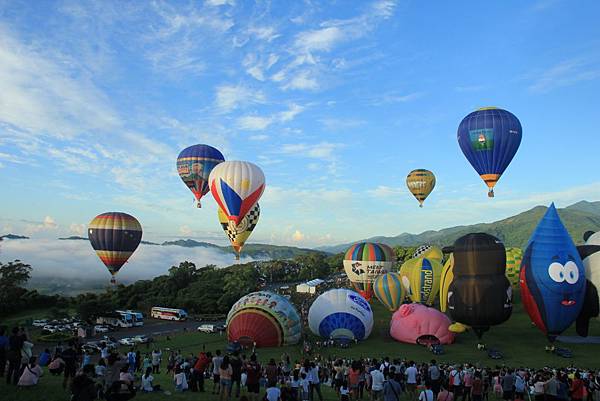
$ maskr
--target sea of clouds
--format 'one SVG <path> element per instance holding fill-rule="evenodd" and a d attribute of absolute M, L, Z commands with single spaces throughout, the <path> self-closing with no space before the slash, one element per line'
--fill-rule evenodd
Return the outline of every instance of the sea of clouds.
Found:
<path fill-rule="evenodd" d="M 4 240 L 0 245 L 0 262 L 4 263 L 17 259 L 29 264 L 33 267 L 32 278 L 39 280 L 47 277 L 77 280 L 95 280 L 110 279 L 110 274 L 98 257 L 88 241 L 80 240 L 26 239 L 21 240 Z M 216 249 L 206 248 L 187 248 L 178 246 L 140 245 L 136 251 L 118 273 L 117 278 L 119 282 L 130 282 L 141 279 L 149 279 L 167 273 L 169 268 L 184 261 L 193 262 L 198 268 L 210 264 L 223 267 L 236 263 L 233 253 L 227 253 Z M 251 262 L 253 258 L 243 257 L 239 263 Z"/>

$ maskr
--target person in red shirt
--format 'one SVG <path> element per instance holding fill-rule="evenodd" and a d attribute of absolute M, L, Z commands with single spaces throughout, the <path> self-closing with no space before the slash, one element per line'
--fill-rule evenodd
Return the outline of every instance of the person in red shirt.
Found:
<path fill-rule="evenodd" d="M 250 401 L 257 401 L 260 390 L 260 380 L 262 372 L 262 369 L 260 365 L 257 361 L 256 353 L 250 356 L 250 360 L 243 368 L 247 376 L 246 381 L 246 385 Z"/>
<path fill-rule="evenodd" d="M 579 372 L 575 372 L 574 378 L 571 384 L 570 393 L 571 391 L 571 400 L 574 401 L 582 401 L 584 397 L 584 390 L 585 388 L 584 383 L 581 379 Z"/>
<path fill-rule="evenodd" d="M 199 355 L 197 360 L 194 366 L 194 375 L 197 381 L 198 387 L 198 392 L 204 392 L 204 377 L 205 371 L 211 363 L 212 357 L 210 352 L 206 353 L 202 351 Z"/>

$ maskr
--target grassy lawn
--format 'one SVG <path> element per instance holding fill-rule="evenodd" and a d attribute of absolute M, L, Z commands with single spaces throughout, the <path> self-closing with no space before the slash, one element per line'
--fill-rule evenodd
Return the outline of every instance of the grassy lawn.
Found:
<path fill-rule="evenodd" d="M 535 367 L 550 366 L 577 366 L 596 369 L 600 368 L 600 344 L 557 344 L 573 350 L 574 359 L 564 359 L 543 350 L 548 340 L 531 324 L 529 319 L 518 302 L 510 320 L 505 324 L 493 328 L 483 336 L 484 341 L 488 346 L 500 349 L 504 354 L 504 359 L 499 361 L 488 359 L 486 352 L 476 350 L 477 338 L 473 333 L 469 332 L 459 335 L 455 344 L 445 347 L 445 354 L 434 358 L 440 361 L 449 362 L 468 362 L 485 366 L 507 365 L 515 367 L 522 366 Z M 386 356 L 424 361 L 429 360 L 434 356 L 423 347 L 395 342 L 388 335 L 390 313 L 376 302 L 372 302 L 376 319 L 373 331 L 369 339 L 348 349 L 327 348 L 314 351 L 324 357 L 381 357 Z M 154 345 L 164 350 L 168 348 L 181 351 L 184 355 L 196 354 L 203 349 L 213 352 L 217 349 L 224 350 L 227 344 L 225 337 L 217 334 L 205 334 L 190 332 L 175 335 L 168 340 L 164 337 L 158 338 Z M 67 400 L 68 396 L 62 391 L 60 378 L 45 376 L 38 387 L 30 391 L 17 391 L 1 382 L 0 387 L 0 398 L 4 401 L 22 400 L 59 401 Z M 160 400 L 166 399 L 179 400 L 185 399 L 213 401 L 218 399 L 209 393 L 197 394 L 198 393 L 174 394 L 172 380 L 163 373 L 155 378 L 163 388 L 172 392 L 170 396 L 162 394 L 140 394 L 135 399 Z M 301 358 L 301 350 L 299 345 L 281 348 L 260 349 L 258 353 L 260 361 L 266 361 L 272 357 L 278 360 L 283 352 L 289 354 L 293 361 Z M 594 321 L 591 326 L 591 335 L 600 335 L 600 322 Z M 325 397 L 328 401 L 336 399 L 334 393 L 325 388 Z M 27 315 L 35 318 L 36 312 L 31 312 Z M 575 335 L 571 328 L 566 334 Z M 145 346 L 141 346 L 141 353 L 145 353 Z"/>

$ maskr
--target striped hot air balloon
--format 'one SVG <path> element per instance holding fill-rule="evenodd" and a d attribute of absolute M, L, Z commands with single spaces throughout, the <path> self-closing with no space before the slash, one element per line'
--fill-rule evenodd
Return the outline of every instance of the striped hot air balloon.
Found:
<path fill-rule="evenodd" d="M 403 302 L 405 296 L 404 292 L 404 288 L 402 284 L 400 274 L 393 272 L 389 272 L 377 277 L 373 285 L 373 291 L 378 300 L 391 311 L 397 310 Z"/>
<path fill-rule="evenodd" d="M 215 166 L 224 161 L 224 157 L 220 151 L 208 145 L 198 144 L 186 148 L 179 153 L 177 160 L 177 170 L 179 175 L 182 180 L 188 187 L 194 195 L 197 201 L 197 206 L 201 207 L 200 199 L 210 191 L 208 180 L 211 172 Z"/>
<path fill-rule="evenodd" d="M 519 286 L 519 275 L 523 252 L 520 248 L 510 247 L 506 249 L 506 276 L 514 289 Z"/>
<path fill-rule="evenodd" d="M 229 342 L 238 341 L 242 344 L 252 346 L 255 342 L 257 347 L 272 347 L 297 344 L 300 339 L 302 330 L 301 319 L 297 311 L 288 299 L 280 295 L 266 291 L 251 293 L 239 299 L 232 307 L 228 314 L 226 323 Z"/>
<path fill-rule="evenodd" d="M 409 190 L 418 201 L 420 207 L 423 207 L 423 203 L 435 187 L 436 181 L 434 174 L 430 171 L 425 169 L 416 169 L 409 173 L 406 179 L 406 184 Z"/>
<path fill-rule="evenodd" d="M 257 224 L 260 216 L 260 208 L 258 202 L 251 211 L 244 217 L 239 225 L 236 225 L 233 221 L 228 219 L 224 212 L 219 207 L 218 212 L 218 219 L 232 246 L 236 253 L 236 259 L 240 260 L 240 255 L 247 239 L 249 238 Z"/>
<path fill-rule="evenodd" d="M 395 262 L 395 255 L 390 247 L 382 244 L 365 242 L 352 245 L 346 252 L 343 263 L 345 271 L 350 281 L 355 288 L 365 299 L 370 300 L 373 294 L 372 286 L 377 276 L 392 270 Z"/>
<path fill-rule="evenodd" d="M 112 276 L 111 282 L 115 284 L 115 275 L 127 261 L 137 248 L 142 238 L 142 228 L 138 220 L 134 217 L 126 213 L 118 212 L 107 212 L 96 216 L 90 223 L 88 229 L 88 237 L 93 248 Z"/>
<path fill-rule="evenodd" d="M 518 149 L 522 138 L 522 127 L 516 116 L 505 110 L 493 107 L 485 107 L 472 112 L 463 119 L 458 128 L 457 138 L 460 148 L 467 159 L 489 188 L 488 197 L 494 197 L 494 187 L 512 160 Z"/>

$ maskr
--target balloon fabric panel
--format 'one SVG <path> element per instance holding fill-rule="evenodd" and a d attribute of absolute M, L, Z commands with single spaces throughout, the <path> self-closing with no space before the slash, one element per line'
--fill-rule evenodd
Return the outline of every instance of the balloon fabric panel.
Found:
<path fill-rule="evenodd" d="M 201 144 L 190 146 L 179 153 L 177 160 L 177 170 L 181 179 L 192 192 L 198 202 L 200 208 L 200 200 L 204 195 L 210 191 L 208 183 L 209 175 L 216 165 L 224 161 L 224 158 L 220 151 L 210 146 Z"/>

